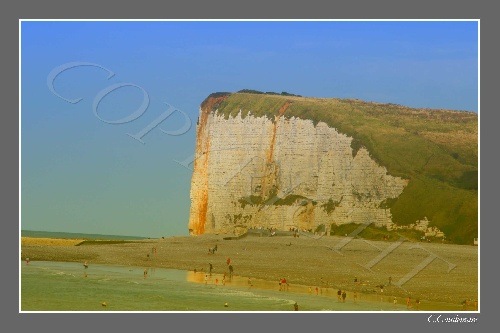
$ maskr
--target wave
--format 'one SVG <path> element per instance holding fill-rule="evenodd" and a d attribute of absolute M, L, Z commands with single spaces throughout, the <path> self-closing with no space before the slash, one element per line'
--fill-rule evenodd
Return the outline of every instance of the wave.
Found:
<path fill-rule="evenodd" d="M 293 305 L 296 301 L 285 298 L 264 295 L 249 291 L 221 288 L 219 289 L 222 291 L 217 293 L 218 295 L 234 297 L 243 297 L 247 298 L 252 299 L 266 300 L 274 302 L 286 304 Z"/>
<path fill-rule="evenodd" d="M 51 275 L 69 276 L 75 277 L 75 275 L 71 273 L 67 273 L 62 271 L 53 271 Z"/>

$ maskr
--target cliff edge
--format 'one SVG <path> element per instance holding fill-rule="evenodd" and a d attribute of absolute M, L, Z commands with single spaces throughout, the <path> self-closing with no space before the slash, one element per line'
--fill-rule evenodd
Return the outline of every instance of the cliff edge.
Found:
<path fill-rule="evenodd" d="M 286 230 L 327 230 L 336 225 L 369 223 L 386 229 L 413 228 L 443 236 L 454 243 L 468 243 L 478 235 L 478 116 L 473 112 L 408 108 L 400 105 L 363 102 L 359 100 L 307 98 L 289 94 L 266 94 L 252 91 L 241 93 L 212 93 L 201 105 L 197 128 L 196 149 L 191 188 L 191 201 L 189 231 L 192 235 L 208 233 L 241 233 L 251 228 Z"/>

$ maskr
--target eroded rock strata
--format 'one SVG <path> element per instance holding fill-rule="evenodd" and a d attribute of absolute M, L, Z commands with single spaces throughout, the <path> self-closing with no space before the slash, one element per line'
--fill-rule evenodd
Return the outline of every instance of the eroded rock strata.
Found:
<path fill-rule="evenodd" d="M 398 197 L 407 184 L 407 180 L 389 175 L 385 167 L 379 165 L 371 159 L 368 151 L 362 147 L 355 152 L 351 147 L 352 138 L 321 122 L 315 126 L 312 121 L 291 117 L 285 117 L 290 102 L 285 102 L 272 120 L 266 117 L 254 117 L 251 113 L 244 117 L 240 113 L 235 117 L 226 118 L 217 112 L 216 107 L 225 97 L 210 98 L 201 106 L 197 129 L 196 149 L 191 188 L 191 204 L 189 226 L 190 234 L 219 233 L 239 233 L 249 228 L 264 228 L 314 230 L 320 225 L 371 222 L 379 226 L 388 226 L 393 224 L 391 212 L 385 205 L 386 200 Z"/>

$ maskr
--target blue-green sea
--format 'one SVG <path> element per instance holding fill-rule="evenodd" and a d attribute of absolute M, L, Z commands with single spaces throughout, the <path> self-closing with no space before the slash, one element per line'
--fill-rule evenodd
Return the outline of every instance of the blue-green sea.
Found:
<path fill-rule="evenodd" d="M 356 304 L 351 297 L 344 303 L 339 303 L 334 295 L 319 295 L 252 287 L 243 283 L 227 283 L 223 286 L 221 280 L 215 282 L 215 276 L 209 278 L 205 285 L 205 274 L 171 269 L 147 268 L 146 279 L 144 275 L 144 268 L 127 266 L 92 264 L 86 268 L 80 263 L 32 261 L 28 264 L 22 261 L 20 266 L 21 280 L 21 292 L 20 303 L 21 311 L 131 311 L 135 312 L 176 311 L 294 311 L 294 303 L 297 302 L 300 311 L 405 311 L 406 307 L 402 305 L 363 299 L 361 295 Z"/>
<path fill-rule="evenodd" d="M 21 237 L 46 238 L 74 239 L 84 239 L 107 240 L 136 240 L 147 239 L 147 237 L 134 236 L 112 235 L 97 234 L 77 233 L 61 232 L 43 231 L 21 230 Z"/>

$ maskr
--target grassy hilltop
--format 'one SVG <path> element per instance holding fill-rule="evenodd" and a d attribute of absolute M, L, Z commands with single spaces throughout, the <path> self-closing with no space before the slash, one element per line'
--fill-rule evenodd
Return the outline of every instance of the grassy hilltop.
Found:
<path fill-rule="evenodd" d="M 411 180 L 399 198 L 384 202 L 385 206 L 390 207 L 394 223 L 401 225 L 408 225 L 427 216 L 431 226 L 436 226 L 446 234 L 449 242 L 460 244 L 472 244 L 473 238 L 478 236 L 478 115 L 473 112 L 430 109 L 417 109 L 394 104 L 381 104 L 352 99 L 339 99 L 307 98 L 286 93 L 279 94 L 246 90 L 236 93 L 213 93 L 201 104 L 233 118 L 241 109 L 244 118 L 249 112 L 255 116 L 266 116 L 272 120 L 286 100 L 293 102 L 283 115 L 288 118 L 293 117 L 310 120 L 315 124 L 321 121 L 352 138 L 353 156 L 362 147 L 366 147 L 372 158 L 387 169 L 389 174 Z M 214 106 L 207 102 L 210 98 L 228 96 L 224 99 L 218 99 Z"/>

